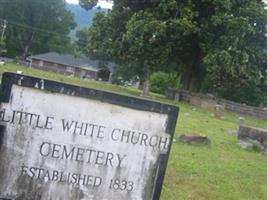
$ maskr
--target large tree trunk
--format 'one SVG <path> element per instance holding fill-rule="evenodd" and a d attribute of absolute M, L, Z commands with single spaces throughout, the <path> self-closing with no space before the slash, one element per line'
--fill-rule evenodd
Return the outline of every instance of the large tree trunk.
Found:
<path fill-rule="evenodd" d="M 183 68 L 182 74 L 182 78 L 183 88 L 187 90 L 192 91 L 194 92 L 199 91 L 201 82 L 205 73 L 205 69 L 204 71 L 202 64 L 202 61 L 204 57 L 204 54 L 199 44 L 199 40 L 198 35 L 193 35 L 188 38 L 191 38 L 192 42 L 192 43 L 189 47 L 190 56 L 186 56 L 184 62 L 185 65 L 187 66 Z"/>
<path fill-rule="evenodd" d="M 197 91 L 197 79 L 196 75 L 197 76 L 194 72 L 194 70 L 190 67 L 188 67 L 184 72 L 182 76 L 183 89 L 191 91 Z"/>

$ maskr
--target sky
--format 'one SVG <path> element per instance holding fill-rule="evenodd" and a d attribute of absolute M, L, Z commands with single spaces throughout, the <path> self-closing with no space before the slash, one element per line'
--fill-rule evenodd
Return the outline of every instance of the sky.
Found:
<path fill-rule="evenodd" d="M 111 9 L 113 5 L 113 4 L 109 2 L 107 2 L 104 0 L 99 0 L 98 4 L 96 5 L 99 6 L 102 8 L 106 8 Z M 69 3 L 76 4 L 78 4 L 78 0 L 65 0 Z"/>

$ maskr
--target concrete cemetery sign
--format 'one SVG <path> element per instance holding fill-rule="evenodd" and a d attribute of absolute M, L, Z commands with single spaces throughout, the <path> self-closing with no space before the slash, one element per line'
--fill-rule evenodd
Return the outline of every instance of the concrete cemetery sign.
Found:
<path fill-rule="evenodd" d="M 5 73 L 2 80 L 0 118 L 1 127 L 0 132 L 0 199 L 63 200 L 73 200 L 77 199 L 90 200 L 155 200 L 159 198 L 178 113 L 177 107 L 116 94 L 59 83 L 11 73 Z"/>

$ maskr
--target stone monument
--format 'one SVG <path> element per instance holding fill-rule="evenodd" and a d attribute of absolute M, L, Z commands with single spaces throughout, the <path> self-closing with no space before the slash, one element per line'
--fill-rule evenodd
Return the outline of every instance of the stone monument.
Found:
<path fill-rule="evenodd" d="M 5 73 L 2 80 L 0 118 L 0 199 L 25 200 L 155 200 L 159 199 L 178 114 L 178 108 L 174 106 L 97 90 L 85 88 L 17 74 Z"/>

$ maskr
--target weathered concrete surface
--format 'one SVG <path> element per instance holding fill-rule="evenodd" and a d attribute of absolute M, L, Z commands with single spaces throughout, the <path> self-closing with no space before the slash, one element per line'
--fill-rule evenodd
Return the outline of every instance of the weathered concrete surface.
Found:
<path fill-rule="evenodd" d="M 31 200 L 115 200 L 147 200 L 152 199 L 154 177 L 157 172 L 156 165 L 161 154 L 167 153 L 170 143 L 170 135 L 165 133 L 168 115 L 136 110 L 88 99 L 54 93 L 13 85 L 9 103 L 2 103 L 0 113 L 1 125 L 5 127 L 0 134 L 2 139 L 0 153 L 0 198 Z"/>
<path fill-rule="evenodd" d="M 240 126 L 238 133 L 238 143 L 242 148 L 249 149 L 255 149 L 263 151 L 264 154 L 267 154 L 267 130 L 265 129 L 256 128 L 252 127 L 244 126 Z"/>

